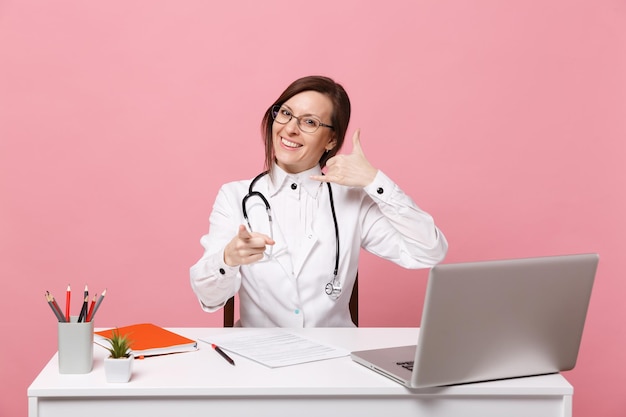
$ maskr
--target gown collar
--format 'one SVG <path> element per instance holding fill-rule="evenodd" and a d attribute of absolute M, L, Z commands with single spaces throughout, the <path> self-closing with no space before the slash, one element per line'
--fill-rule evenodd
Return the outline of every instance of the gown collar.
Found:
<path fill-rule="evenodd" d="M 294 183 L 301 187 L 313 198 L 317 198 L 322 184 L 320 181 L 312 180 L 309 176 L 316 175 L 321 175 L 322 171 L 320 167 L 316 166 L 308 170 L 295 174 L 288 173 L 275 164 L 272 173 L 272 181 L 270 181 L 269 190 L 270 196 L 273 196 L 285 188 L 290 187 Z"/>

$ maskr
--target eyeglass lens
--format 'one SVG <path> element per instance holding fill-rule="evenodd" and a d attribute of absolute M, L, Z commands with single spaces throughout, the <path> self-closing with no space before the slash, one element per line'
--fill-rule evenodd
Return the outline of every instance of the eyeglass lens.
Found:
<path fill-rule="evenodd" d="M 315 118 L 309 116 L 305 117 L 298 117 L 294 116 L 288 108 L 279 106 L 274 106 L 272 109 L 272 113 L 274 120 L 278 123 L 282 124 L 286 124 L 293 118 L 295 118 L 299 127 L 303 132 L 312 133 L 318 130 L 321 124 L 321 122 Z"/>

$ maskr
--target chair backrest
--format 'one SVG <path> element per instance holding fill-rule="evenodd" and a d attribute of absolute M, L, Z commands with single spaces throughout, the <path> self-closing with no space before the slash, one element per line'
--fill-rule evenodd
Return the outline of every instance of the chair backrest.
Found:
<path fill-rule="evenodd" d="M 353 289 L 349 303 L 349 308 L 352 320 L 357 327 L 359 326 L 358 317 L 358 271 L 355 278 L 355 280 Z M 223 325 L 225 327 L 234 327 L 234 308 L 235 306 L 234 297 L 231 297 L 226 303 L 223 309 L 224 310 Z"/>

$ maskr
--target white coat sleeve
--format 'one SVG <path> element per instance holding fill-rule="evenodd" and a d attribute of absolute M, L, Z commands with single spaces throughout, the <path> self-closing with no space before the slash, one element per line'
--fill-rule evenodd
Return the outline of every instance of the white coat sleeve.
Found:
<path fill-rule="evenodd" d="M 214 205 L 210 217 L 209 233 L 203 236 L 200 241 L 205 250 L 201 259 L 190 268 L 190 276 L 191 286 L 199 301 L 203 310 L 210 312 L 216 311 L 224 305 L 226 301 L 238 291 L 241 284 L 241 278 L 238 267 L 232 267 L 225 264 L 223 255 L 225 246 L 237 233 L 239 222 L 238 211 L 234 203 L 233 194 L 225 191 L 225 185 L 219 192 Z"/>
<path fill-rule="evenodd" d="M 362 220 L 363 228 L 363 234 L 362 247 L 368 251 L 406 268 L 414 269 L 431 267 L 443 260 L 447 252 L 448 244 L 442 232 L 437 228 L 432 217 L 427 213 L 419 208 L 412 199 L 401 190 L 399 186 L 383 173 L 379 171 L 373 182 L 364 189 L 374 203 L 365 208 L 365 213 Z"/>

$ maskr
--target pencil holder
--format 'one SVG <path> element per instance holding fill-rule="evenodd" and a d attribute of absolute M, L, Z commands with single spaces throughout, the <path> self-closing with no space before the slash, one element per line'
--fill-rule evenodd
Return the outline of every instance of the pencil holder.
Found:
<path fill-rule="evenodd" d="M 93 365 L 93 351 L 94 329 L 93 321 L 89 322 L 77 322 L 78 317 L 72 316 L 70 322 L 58 322 L 58 357 L 59 373 L 64 374 L 81 374 L 91 372 Z"/>

